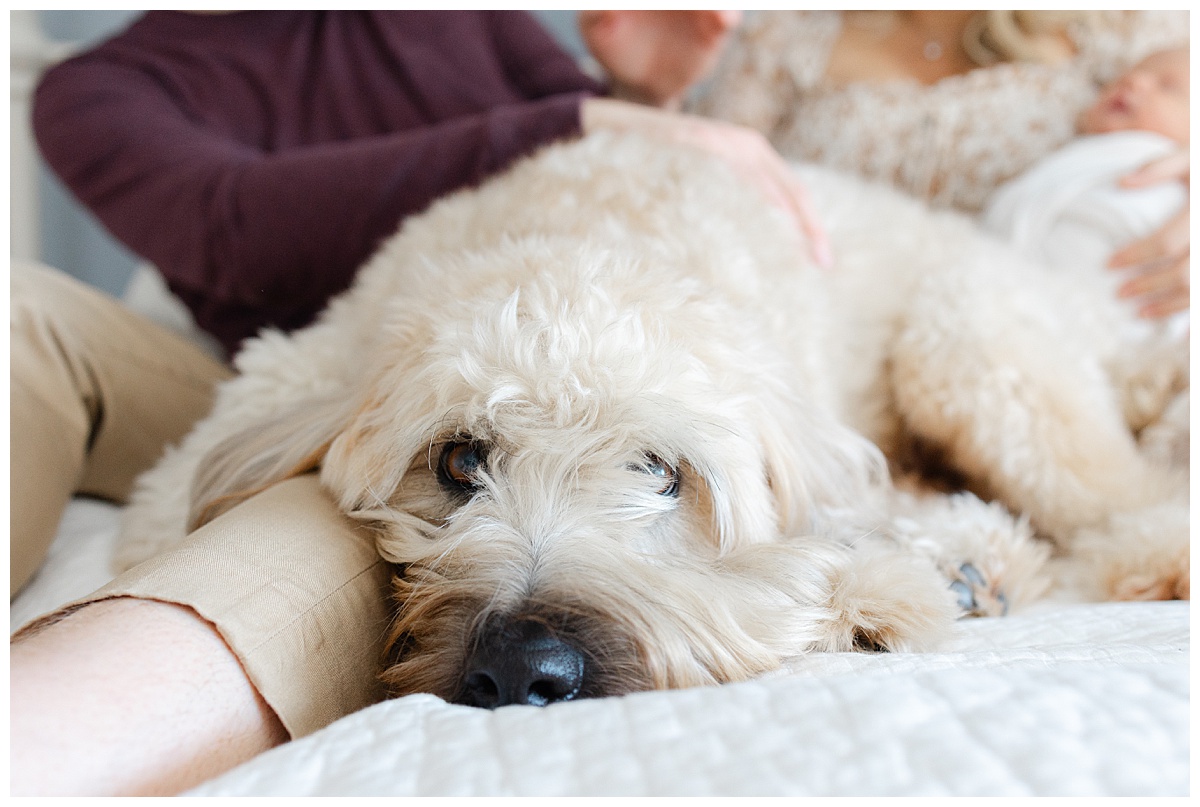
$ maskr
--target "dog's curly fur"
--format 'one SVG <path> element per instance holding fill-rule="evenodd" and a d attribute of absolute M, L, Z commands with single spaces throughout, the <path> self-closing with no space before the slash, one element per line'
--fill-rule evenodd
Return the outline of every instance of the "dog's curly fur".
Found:
<path fill-rule="evenodd" d="M 594 136 L 549 148 L 486 185 L 448 198 L 402 226 L 315 325 L 289 336 L 267 332 L 247 345 L 211 416 L 141 481 L 125 517 L 125 561 L 131 563 L 277 480 L 315 469 L 343 511 L 377 529 L 379 552 L 399 568 L 388 683 L 393 691 L 460 696 L 466 660 L 487 625 L 514 614 L 538 620 L 587 655 L 584 696 L 738 680 L 773 669 L 784 657 L 813 650 L 922 649 L 944 639 L 964 609 L 996 614 L 1044 592 L 1049 545 L 1101 598 L 1188 596 L 1187 474 L 1141 452 L 1130 427 L 1127 365 L 1082 327 L 1081 297 L 951 213 L 936 213 L 891 191 L 808 167 L 801 171 L 834 241 L 838 265 L 828 273 L 812 267 L 790 222 L 710 158 L 629 137 Z M 975 493 L 917 493 L 904 482 L 935 460 Z M 1138 419 L 1151 423 L 1187 381 L 1176 377 L 1151 401 L 1138 397 Z M 457 445 L 471 461 L 448 479 L 445 463 Z"/>

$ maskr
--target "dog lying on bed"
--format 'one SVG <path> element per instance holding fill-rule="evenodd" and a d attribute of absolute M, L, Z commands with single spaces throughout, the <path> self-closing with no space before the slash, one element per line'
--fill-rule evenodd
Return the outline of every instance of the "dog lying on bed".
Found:
<path fill-rule="evenodd" d="M 428 691 L 453 701 L 490 707 L 741 680 L 777 667 L 783 657 L 815 650 L 919 650 L 939 642 L 963 613 L 998 614 L 1040 595 L 1050 544 L 1101 598 L 1188 597 L 1188 506 L 1185 474 L 1143 457 L 1126 421 L 1123 385 L 1077 326 L 1072 293 L 953 214 L 936 214 L 890 191 L 806 167 L 802 175 L 832 236 L 839 265 L 827 273 L 813 267 L 787 218 L 707 157 L 630 138 L 597 136 L 547 149 L 481 188 L 452 196 L 403 226 L 315 325 L 289 336 L 267 332 L 247 345 L 212 414 L 140 482 L 124 523 L 126 563 L 138 560 L 278 479 L 320 468 L 320 480 L 346 513 L 376 528 L 380 553 L 395 565 L 396 619 L 385 676 L 393 694 Z M 977 495 L 928 493 L 894 482 L 935 466 L 958 475 Z"/>

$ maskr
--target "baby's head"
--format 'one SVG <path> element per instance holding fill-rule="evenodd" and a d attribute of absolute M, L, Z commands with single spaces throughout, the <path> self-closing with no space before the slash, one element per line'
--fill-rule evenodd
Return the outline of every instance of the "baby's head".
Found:
<path fill-rule="evenodd" d="M 1157 52 L 1144 59 L 1123 75 L 1103 88 L 1097 101 L 1081 115 L 1079 130 L 1087 135 L 1118 131 L 1137 130 L 1155 132 L 1187 145 L 1190 134 L 1190 60 L 1188 47 Z"/>

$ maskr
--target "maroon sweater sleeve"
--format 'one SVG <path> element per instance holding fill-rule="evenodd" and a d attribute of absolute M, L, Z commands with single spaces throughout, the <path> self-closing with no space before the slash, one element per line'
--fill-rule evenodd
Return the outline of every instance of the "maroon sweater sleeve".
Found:
<path fill-rule="evenodd" d="M 421 210 L 440 195 L 476 183 L 542 143 L 579 133 L 579 105 L 588 92 L 564 86 L 564 92 L 401 132 L 296 147 L 269 153 L 239 143 L 191 116 L 152 73 L 109 60 L 81 58 L 61 65 L 46 75 L 37 92 L 33 123 L 43 155 L 63 180 L 118 238 L 158 267 L 176 292 L 191 306 L 198 322 L 231 348 L 266 324 L 288 329 L 306 324 L 331 296 L 348 286 L 355 270 L 404 217 Z M 554 77 L 522 74 L 531 90 Z M 515 66 L 521 55 L 508 54 Z"/>
<path fill-rule="evenodd" d="M 525 12 L 493 11 L 488 13 L 488 23 L 494 47 L 510 81 L 529 97 L 540 97 L 577 91 L 579 85 L 579 69 L 561 49 L 555 40 Z M 592 85 L 592 92 L 607 92 L 607 87 L 597 83 Z"/>

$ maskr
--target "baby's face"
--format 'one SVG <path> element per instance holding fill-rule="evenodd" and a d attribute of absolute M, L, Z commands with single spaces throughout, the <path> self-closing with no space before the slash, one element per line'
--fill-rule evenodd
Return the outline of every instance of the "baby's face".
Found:
<path fill-rule="evenodd" d="M 1085 134 L 1097 134 L 1117 131 L 1136 130 L 1156 132 L 1183 144 L 1188 144 L 1190 132 L 1190 59 L 1186 48 L 1152 54 L 1124 75 L 1105 87 L 1096 103 L 1082 114 L 1079 129 Z"/>

